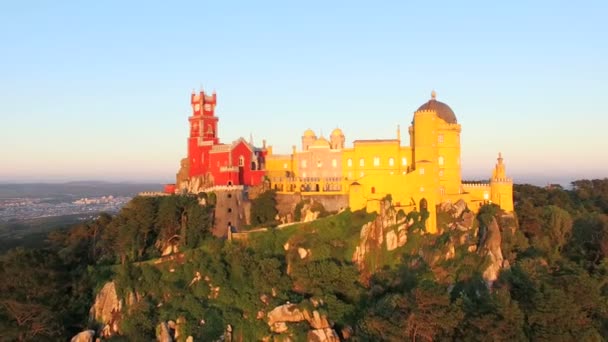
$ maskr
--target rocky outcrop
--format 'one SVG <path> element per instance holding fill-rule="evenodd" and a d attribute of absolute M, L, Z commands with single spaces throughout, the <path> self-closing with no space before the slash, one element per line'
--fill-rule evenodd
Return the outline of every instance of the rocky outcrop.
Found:
<path fill-rule="evenodd" d="M 483 278 L 490 284 L 496 280 L 503 265 L 503 257 L 501 249 L 501 243 L 502 241 L 500 229 L 495 218 L 493 218 L 491 222 L 488 224 L 487 231 L 481 241 L 478 250 L 479 254 L 488 256 L 490 260 L 490 264 L 483 273 Z"/>
<path fill-rule="evenodd" d="M 71 342 L 94 342 L 95 332 L 94 330 L 85 330 L 72 337 Z"/>
<path fill-rule="evenodd" d="M 102 334 L 103 337 L 108 337 L 120 333 L 119 324 L 123 305 L 122 300 L 119 299 L 116 290 L 115 283 L 112 281 L 105 284 L 96 296 L 95 301 L 89 312 L 91 320 L 101 323 L 103 327 Z"/>
<path fill-rule="evenodd" d="M 388 251 L 392 251 L 398 247 L 398 237 L 394 230 L 391 230 L 386 233 L 386 247 Z"/>
<path fill-rule="evenodd" d="M 159 342 L 173 342 L 173 338 L 168 325 L 166 322 L 161 322 L 156 328 L 156 340 Z"/>
<path fill-rule="evenodd" d="M 285 304 L 275 308 L 268 313 L 268 322 L 271 332 L 278 334 L 287 333 L 289 329 L 288 323 L 294 323 L 307 321 L 311 328 L 307 337 L 307 341 L 339 341 L 338 335 L 332 328 L 332 323 L 328 320 L 327 316 L 322 314 L 317 310 L 310 311 L 305 309 L 303 310 L 294 304 Z M 311 302 L 315 308 L 323 303 L 319 301 L 311 299 Z M 288 335 L 280 335 L 284 337 Z"/>
<path fill-rule="evenodd" d="M 268 313 L 268 324 L 272 327 L 275 323 L 282 322 L 300 322 L 304 320 L 304 314 L 298 308 L 295 304 L 285 304 L 277 307 Z"/>
<path fill-rule="evenodd" d="M 402 220 L 398 222 L 396 213 L 389 201 L 382 201 L 380 212 L 374 221 L 369 222 L 363 225 L 360 232 L 359 242 L 353 254 L 352 260 L 357 266 L 360 272 L 362 282 L 366 283 L 369 277 L 375 270 L 373 269 L 368 269 L 365 261 L 369 254 L 382 248 L 385 240 L 386 242 L 386 249 L 391 251 L 399 247 L 404 246 L 407 241 L 407 232 L 408 224 Z M 396 232 L 394 227 L 398 225 Z"/>
<path fill-rule="evenodd" d="M 307 342 L 339 342 L 340 340 L 336 332 L 330 328 L 325 329 L 317 329 L 309 331 L 307 335 Z"/>

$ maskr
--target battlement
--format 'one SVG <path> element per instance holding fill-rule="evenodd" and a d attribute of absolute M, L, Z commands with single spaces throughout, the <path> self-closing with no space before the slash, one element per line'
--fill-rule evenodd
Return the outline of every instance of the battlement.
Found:
<path fill-rule="evenodd" d="M 191 103 L 192 105 L 197 104 L 209 104 L 216 105 L 217 103 L 217 95 L 214 91 L 211 95 L 207 95 L 204 91 L 205 90 L 202 90 L 197 94 L 193 91 L 191 95 Z"/>
<path fill-rule="evenodd" d="M 172 195 L 164 192 L 154 191 L 146 191 L 138 193 L 138 196 L 145 197 L 154 197 L 164 196 L 168 196 Z"/>
<path fill-rule="evenodd" d="M 213 192 L 232 191 L 242 191 L 244 190 L 244 186 L 240 185 L 218 185 L 214 186 L 202 189 L 202 192 Z"/>
<path fill-rule="evenodd" d="M 513 181 L 512 178 L 507 177 L 505 178 L 493 178 L 491 179 L 491 183 L 511 183 L 512 185 Z"/>
<path fill-rule="evenodd" d="M 488 188 L 490 187 L 490 183 L 480 182 L 470 182 L 464 183 L 463 181 L 462 185 L 463 187 L 468 188 Z"/>

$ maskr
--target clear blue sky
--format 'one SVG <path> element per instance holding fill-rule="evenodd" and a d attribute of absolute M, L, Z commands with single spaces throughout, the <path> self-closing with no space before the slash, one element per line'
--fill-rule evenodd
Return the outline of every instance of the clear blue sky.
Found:
<path fill-rule="evenodd" d="M 190 113 L 189 96 L 193 88 L 217 91 L 221 139 L 226 142 L 252 134 L 257 145 L 264 138 L 279 151 L 288 152 L 307 127 L 328 134 L 336 125 L 344 129 L 349 146 L 353 139 L 392 138 L 399 123 L 406 133 L 414 110 L 429 98 L 432 88 L 437 91 L 439 100 L 450 104 L 462 125 L 463 172 L 466 178 L 488 178 L 499 150 L 504 154 L 508 172 L 518 181 L 545 178 L 549 181 L 608 176 L 608 19 L 608 1 L 445 1 L 390 2 L 378 1 L 177 2 L 85 1 L 23 1 L 4 1 L 0 7 L 0 181 L 96 179 L 113 180 L 171 181 L 186 150 L 187 118 Z"/>

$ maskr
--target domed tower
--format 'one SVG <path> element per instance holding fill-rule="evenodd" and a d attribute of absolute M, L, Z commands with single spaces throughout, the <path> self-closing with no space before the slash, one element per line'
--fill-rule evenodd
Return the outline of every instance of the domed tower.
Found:
<path fill-rule="evenodd" d="M 310 146 L 317 140 L 317 137 L 315 133 L 310 129 L 308 129 L 303 133 L 302 138 L 302 151 L 307 151 Z"/>
<path fill-rule="evenodd" d="M 343 149 L 344 147 L 345 141 L 345 137 L 342 130 L 338 128 L 335 128 L 332 132 L 330 136 L 330 141 L 331 149 L 337 150 L 338 149 Z"/>
<path fill-rule="evenodd" d="M 461 191 L 461 159 L 460 138 L 461 128 L 452 109 L 446 104 L 436 100 L 436 94 L 434 90 L 431 95 L 431 99 L 417 109 L 414 119 L 414 161 L 423 160 L 428 160 L 435 164 L 435 171 L 438 178 L 439 194 L 441 198 L 447 195 L 459 194 Z"/>

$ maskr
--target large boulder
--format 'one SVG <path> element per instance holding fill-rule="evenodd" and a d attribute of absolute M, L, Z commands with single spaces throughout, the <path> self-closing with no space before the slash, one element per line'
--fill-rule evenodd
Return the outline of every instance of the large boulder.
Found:
<path fill-rule="evenodd" d="M 105 284 L 96 296 L 94 303 L 89 311 L 90 319 L 104 325 L 103 332 L 103 336 L 106 337 L 114 335 L 119 333 L 120 314 L 123 306 L 122 300 L 119 299 L 116 290 L 115 282 L 111 281 Z"/>
<path fill-rule="evenodd" d="M 268 318 L 268 322 L 269 326 L 273 326 L 277 322 L 300 322 L 304 320 L 304 315 L 302 311 L 294 304 L 285 304 L 275 308 L 267 314 Z"/>
<path fill-rule="evenodd" d="M 94 341 L 95 331 L 93 330 L 85 330 L 72 337 L 71 342 L 92 342 Z"/>
<path fill-rule="evenodd" d="M 312 311 L 312 314 L 308 311 L 305 310 L 304 313 L 305 318 L 313 329 L 323 329 L 330 328 L 331 326 L 327 318 L 327 316 L 323 315 L 322 315 L 316 310 Z"/>

